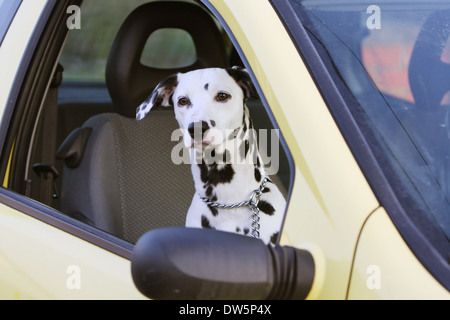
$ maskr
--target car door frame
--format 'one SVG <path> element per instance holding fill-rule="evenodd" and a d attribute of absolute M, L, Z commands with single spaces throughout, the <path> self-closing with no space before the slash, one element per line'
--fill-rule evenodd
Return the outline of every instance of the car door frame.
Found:
<path fill-rule="evenodd" d="M 38 83 L 33 79 L 49 79 L 55 67 L 66 37 L 68 29 L 59 27 L 67 20 L 67 9 L 69 5 L 79 4 L 80 0 L 71 0 L 61 1 L 49 0 L 46 4 L 23 56 L 20 67 L 17 73 L 0 126 L 0 146 L 2 150 L 0 162 L 2 176 L 5 177 L 7 172 L 13 170 L 11 160 L 11 151 L 17 139 L 11 139 L 19 134 L 31 136 L 30 132 L 24 133 L 25 128 L 31 131 L 38 112 L 38 107 L 43 100 L 49 84 L 43 80 Z M 97 245 L 123 257 L 130 258 L 132 250 L 132 245 L 97 229 L 90 227 L 55 210 L 9 189 L 2 188 L 0 192 L 0 201 L 44 222 L 57 227 L 67 232 Z M 12 181 L 8 181 L 8 188 L 20 190 L 21 186 L 14 186 Z M 31 116 L 27 115 L 27 122 L 23 122 L 23 114 L 33 112 Z M 22 155 L 18 157 L 25 160 L 27 155 Z M 28 148 L 22 148 L 24 153 L 28 152 Z M 23 167 L 23 163 L 15 166 Z M 33 105 L 35 110 L 29 110 Z"/>

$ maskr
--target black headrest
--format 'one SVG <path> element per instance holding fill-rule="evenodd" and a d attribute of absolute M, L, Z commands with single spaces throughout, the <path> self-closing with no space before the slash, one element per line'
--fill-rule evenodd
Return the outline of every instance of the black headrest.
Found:
<path fill-rule="evenodd" d="M 118 113 L 128 117 L 135 117 L 135 111 L 137 106 L 148 97 L 156 85 L 162 80 L 168 76 L 178 72 L 185 72 L 199 68 L 214 67 L 227 67 L 226 51 L 223 37 L 211 16 L 198 5 L 184 2 L 150 2 L 135 9 L 125 20 L 118 33 L 111 49 L 106 68 L 106 83 L 112 99 Z M 155 31 L 164 28 L 182 29 L 192 37 L 196 49 L 197 59 L 195 63 L 190 66 L 178 69 L 159 69 L 143 65 L 140 61 L 143 50 L 150 35 Z"/>
<path fill-rule="evenodd" d="M 450 91 L 450 64 L 446 63 L 441 60 L 442 55 L 446 47 L 446 44 L 450 36 L 450 10 L 438 10 L 430 15 L 422 26 L 422 30 L 417 37 L 410 59 L 408 73 L 411 91 L 414 97 L 415 103 L 421 110 L 433 111 L 440 106 L 442 100 L 446 93 Z"/>

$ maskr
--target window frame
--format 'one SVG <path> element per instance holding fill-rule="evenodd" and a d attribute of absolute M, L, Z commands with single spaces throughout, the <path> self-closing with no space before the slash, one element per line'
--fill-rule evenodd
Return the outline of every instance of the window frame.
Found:
<path fill-rule="evenodd" d="M 35 81 L 39 76 L 42 80 L 40 71 L 46 70 L 50 76 L 52 68 L 47 66 L 54 66 L 64 43 L 68 29 L 63 28 L 58 31 L 57 21 L 66 17 L 68 4 L 80 4 L 82 0 L 68 0 L 62 1 L 48 0 L 34 31 L 23 57 L 9 96 L 0 126 L 0 147 L 2 151 L 0 161 L 1 177 L 4 181 L 11 162 L 10 157 L 24 117 L 25 109 L 30 107 L 32 98 L 42 100 L 46 90 L 41 87 L 36 88 Z M 0 202 L 3 204 L 79 238 L 127 259 L 131 259 L 133 245 L 116 237 L 71 218 L 58 211 L 32 199 L 1 186 L 0 191 Z M 50 50 L 54 55 L 47 55 Z M 44 83 L 44 87 L 48 84 Z"/>

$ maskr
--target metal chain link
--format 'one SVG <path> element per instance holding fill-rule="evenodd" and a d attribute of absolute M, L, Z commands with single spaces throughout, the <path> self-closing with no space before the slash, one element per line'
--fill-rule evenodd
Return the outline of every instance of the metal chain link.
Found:
<path fill-rule="evenodd" d="M 210 207 L 224 209 L 232 209 L 247 206 L 251 209 L 252 213 L 252 226 L 251 224 L 252 232 L 252 236 L 255 238 L 259 238 L 260 232 L 259 234 L 260 226 L 260 216 L 259 214 L 260 210 L 258 206 L 260 199 L 260 197 L 264 190 L 267 182 L 269 178 L 266 175 L 259 188 L 253 191 L 249 200 L 240 202 L 232 204 L 224 204 L 216 202 L 210 201 L 209 202 L 209 198 L 201 196 L 200 197 L 201 200 Z"/>

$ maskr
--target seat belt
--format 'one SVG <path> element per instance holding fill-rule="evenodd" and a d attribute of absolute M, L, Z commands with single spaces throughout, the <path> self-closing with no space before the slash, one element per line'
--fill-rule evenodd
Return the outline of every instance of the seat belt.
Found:
<path fill-rule="evenodd" d="M 58 101 L 58 89 L 62 81 L 64 68 L 58 63 L 49 88 L 45 102 L 44 108 L 41 121 L 41 130 L 42 148 L 41 163 L 37 163 L 33 165 L 33 168 L 40 178 L 40 191 L 39 200 L 43 203 L 52 206 L 53 202 L 58 196 L 54 181 L 60 175 L 55 167 L 56 147 Z"/>

